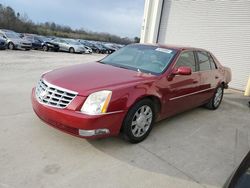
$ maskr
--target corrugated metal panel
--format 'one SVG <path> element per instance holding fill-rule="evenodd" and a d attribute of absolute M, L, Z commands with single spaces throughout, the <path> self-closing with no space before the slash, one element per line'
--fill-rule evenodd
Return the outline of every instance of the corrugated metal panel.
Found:
<path fill-rule="evenodd" d="M 245 0 L 239 1 L 196 1 L 190 0 L 182 1 L 172 0 L 174 1 L 165 0 L 158 38 L 158 42 L 172 44 L 185 45 L 204 48 L 211 51 L 219 60 L 222 64 L 231 68 L 232 69 L 233 77 L 230 87 L 237 89 L 244 90 L 249 76 L 250 76 L 250 1 Z"/>

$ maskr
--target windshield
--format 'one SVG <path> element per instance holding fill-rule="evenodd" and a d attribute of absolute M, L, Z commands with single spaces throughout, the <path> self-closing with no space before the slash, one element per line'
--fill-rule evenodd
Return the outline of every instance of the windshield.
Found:
<path fill-rule="evenodd" d="M 79 42 L 74 40 L 68 39 L 66 39 L 66 42 L 70 43 L 68 44 L 77 45 L 83 45 Z"/>
<path fill-rule="evenodd" d="M 6 36 L 9 38 L 20 38 L 18 34 L 13 32 L 6 32 Z"/>
<path fill-rule="evenodd" d="M 138 71 L 151 73 L 156 74 L 161 74 L 167 67 L 171 62 L 176 53 L 176 51 L 171 49 L 162 48 L 156 47 L 158 46 L 138 45 L 129 45 L 117 51 L 100 61 L 102 63 L 120 67 L 124 68 Z"/>
<path fill-rule="evenodd" d="M 38 39 L 43 42 L 47 42 L 50 41 L 48 38 L 41 36 L 37 36 Z"/>

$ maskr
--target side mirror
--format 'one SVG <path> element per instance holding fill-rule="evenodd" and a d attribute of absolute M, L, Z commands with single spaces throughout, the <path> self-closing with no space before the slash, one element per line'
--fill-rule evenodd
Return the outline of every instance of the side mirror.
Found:
<path fill-rule="evenodd" d="M 193 70 L 189 67 L 185 66 L 180 66 L 182 67 L 179 67 L 172 72 L 173 75 L 191 75 L 192 71 Z"/>
<path fill-rule="evenodd" d="M 7 39 L 6 36 L 3 35 L 2 37 L 5 39 Z"/>

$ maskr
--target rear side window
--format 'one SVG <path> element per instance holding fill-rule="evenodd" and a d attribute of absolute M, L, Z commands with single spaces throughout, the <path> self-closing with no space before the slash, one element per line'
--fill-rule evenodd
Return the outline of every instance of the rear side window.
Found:
<path fill-rule="evenodd" d="M 211 69 L 210 62 L 210 58 L 207 53 L 208 52 L 198 51 L 197 54 L 199 66 L 200 71 L 212 70 Z"/>
<path fill-rule="evenodd" d="M 189 52 L 182 52 L 176 64 L 175 65 L 176 69 L 177 68 L 181 66 L 186 66 L 191 68 L 194 73 L 196 71 L 196 67 L 194 53 L 191 51 L 187 51 Z"/>
<path fill-rule="evenodd" d="M 213 69 L 217 69 L 217 67 L 212 56 L 210 55 L 212 54 L 209 54 L 209 58 L 212 71 Z"/>

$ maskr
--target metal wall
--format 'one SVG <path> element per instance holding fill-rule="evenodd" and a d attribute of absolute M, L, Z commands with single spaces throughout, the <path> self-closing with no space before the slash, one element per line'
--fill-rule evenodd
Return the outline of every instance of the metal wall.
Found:
<path fill-rule="evenodd" d="M 232 69 L 233 77 L 230 87 L 237 89 L 244 90 L 249 76 L 250 76 L 250 1 L 246 0 L 230 1 L 224 1 L 220 0 L 212 1 L 200 1 L 186 0 L 182 1 L 176 0 L 171 1 L 169 0 L 164 0 L 163 5 L 163 11 L 161 15 L 160 23 L 157 41 L 160 43 L 174 44 L 181 45 L 185 45 L 204 48 L 211 51 L 219 60 L 222 64 L 231 68 Z"/>

